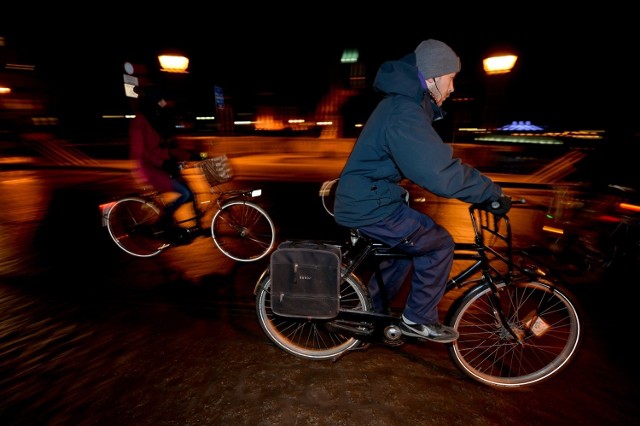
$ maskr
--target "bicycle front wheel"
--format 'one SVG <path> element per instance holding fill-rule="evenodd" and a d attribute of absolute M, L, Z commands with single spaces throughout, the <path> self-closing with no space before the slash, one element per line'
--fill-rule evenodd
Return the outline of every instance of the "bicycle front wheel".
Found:
<path fill-rule="evenodd" d="M 333 320 L 318 320 L 279 316 L 273 313 L 271 306 L 271 278 L 269 274 L 264 273 L 256 295 L 256 307 L 258 319 L 261 327 L 270 340 L 283 350 L 300 358 L 316 360 L 331 359 L 360 345 L 360 341 L 353 337 L 348 337 L 340 333 L 339 327 L 332 327 Z M 358 278 L 352 274 L 342 281 L 340 288 L 340 309 L 371 311 L 372 307 L 367 294 Z"/>
<path fill-rule="evenodd" d="M 109 210 L 107 217 L 107 227 L 109 234 L 118 247 L 131 255 L 141 257 L 151 257 L 159 254 L 162 250 L 163 244 L 153 232 L 152 225 L 157 222 L 160 216 L 160 208 L 153 203 L 139 197 L 126 197 L 115 202 Z"/>
<path fill-rule="evenodd" d="M 244 262 L 250 262 L 258 260 L 266 256 L 273 249 L 275 242 L 275 226 L 269 215 L 259 206 L 253 203 L 245 201 L 232 201 L 223 205 L 215 214 L 211 223 L 211 231 L 213 240 L 218 249 L 225 255 L 234 260 Z"/>
<path fill-rule="evenodd" d="M 559 373 L 575 358 L 583 337 L 581 316 L 574 298 L 568 291 L 542 280 L 515 282 L 509 285 L 498 284 L 500 305 L 508 323 L 503 325 L 497 317 L 492 290 L 486 283 L 473 288 L 460 298 L 447 317 L 447 324 L 458 330 L 460 337 L 449 346 L 449 353 L 454 363 L 467 375 L 473 379 L 496 388 L 516 388 L 543 382 Z"/>

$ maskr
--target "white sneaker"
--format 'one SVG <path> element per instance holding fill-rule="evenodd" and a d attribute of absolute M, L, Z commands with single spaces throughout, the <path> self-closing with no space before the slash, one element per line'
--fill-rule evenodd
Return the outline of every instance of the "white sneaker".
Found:
<path fill-rule="evenodd" d="M 436 342 L 445 343 L 449 343 L 454 341 L 459 337 L 459 333 L 457 331 L 450 327 L 445 326 L 439 323 L 424 325 L 426 324 L 408 324 L 404 320 L 400 322 L 400 329 L 403 334 L 409 336 L 425 339 Z"/>

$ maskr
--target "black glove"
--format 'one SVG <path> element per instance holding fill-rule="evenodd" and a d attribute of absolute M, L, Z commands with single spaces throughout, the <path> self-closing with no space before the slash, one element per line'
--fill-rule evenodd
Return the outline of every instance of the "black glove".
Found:
<path fill-rule="evenodd" d="M 510 196 L 502 195 L 498 200 L 488 201 L 480 205 L 480 208 L 487 211 L 492 213 L 497 216 L 504 216 L 511 209 L 512 201 Z"/>

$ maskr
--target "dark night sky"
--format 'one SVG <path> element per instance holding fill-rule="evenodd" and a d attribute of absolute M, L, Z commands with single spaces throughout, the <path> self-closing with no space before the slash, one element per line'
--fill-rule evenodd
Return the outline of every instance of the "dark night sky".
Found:
<path fill-rule="evenodd" d="M 219 84 L 238 104 L 255 102 L 255 95 L 269 92 L 288 104 L 313 104 L 326 89 L 329 77 L 344 48 L 356 47 L 372 78 L 381 61 L 397 58 L 411 51 L 424 39 L 435 38 L 449 43 L 462 58 L 462 71 L 456 81 L 458 91 L 479 92 L 484 77 L 480 59 L 494 48 L 509 47 L 520 56 L 511 78 L 505 100 L 506 108 L 513 119 L 528 119 L 541 124 L 569 127 L 597 128 L 624 125 L 629 127 L 628 118 L 637 117 L 637 69 L 634 44 L 639 40 L 628 21 L 633 15 L 630 10 L 605 6 L 599 10 L 583 9 L 560 13 L 537 2 L 530 11 L 503 9 L 490 10 L 479 5 L 472 10 L 458 3 L 392 7 L 376 8 L 369 3 L 359 10 L 332 9 L 326 4 L 310 4 L 287 10 L 257 9 L 244 3 L 211 11 L 215 4 L 176 2 L 183 10 L 152 11 L 123 4 L 116 7 L 95 6 L 97 10 L 65 10 L 57 5 L 50 11 L 22 14 L 0 26 L 0 32 L 26 61 L 34 61 L 69 108 L 81 106 L 84 111 L 111 112 L 127 102 L 122 93 L 122 66 L 125 61 L 152 63 L 156 55 L 162 48 L 180 48 L 191 59 L 188 91 L 202 93 Z"/>

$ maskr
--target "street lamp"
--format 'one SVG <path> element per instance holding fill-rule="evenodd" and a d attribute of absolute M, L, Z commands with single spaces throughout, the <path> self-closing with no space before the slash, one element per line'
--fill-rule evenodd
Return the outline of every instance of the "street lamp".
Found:
<path fill-rule="evenodd" d="M 483 66 L 484 70 L 488 75 L 509 73 L 515 65 L 518 58 L 516 55 L 508 55 L 494 56 L 483 59 Z"/>
<path fill-rule="evenodd" d="M 161 67 L 161 71 L 172 73 L 188 73 L 189 60 L 186 56 L 171 54 L 163 54 L 158 56 L 158 58 Z"/>
<path fill-rule="evenodd" d="M 483 59 L 483 67 L 487 76 L 486 87 L 486 97 L 484 107 L 484 125 L 490 129 L 494 129 L 500 126 L 500 121 L 502 118 L 502 113 L 508 80 L 508 75 L 514 67 L 518 57 L 513 54 L 500 54 Z"/>

